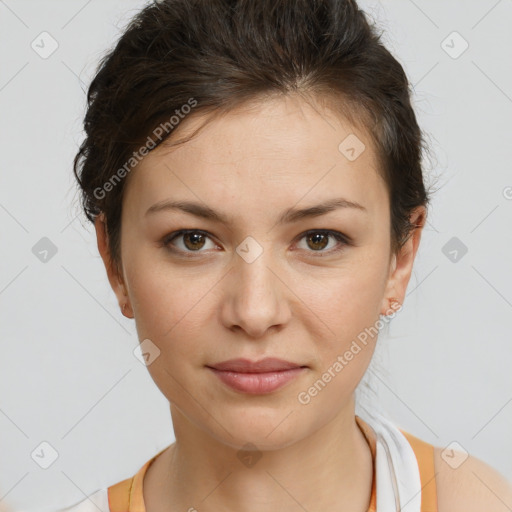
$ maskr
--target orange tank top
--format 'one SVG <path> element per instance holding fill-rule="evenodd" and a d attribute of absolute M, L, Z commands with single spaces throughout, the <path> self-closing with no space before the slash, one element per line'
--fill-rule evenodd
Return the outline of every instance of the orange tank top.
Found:
<path fill-rule="evenodd" d="M 419 468 L 422 491 L 421 502 L 421 512 L 437 512 L 437 497 L 434 464 L 434 446 L 416 437 L 409 433 L 399 429 L 406 438 L 414 451 Z M 143 482 L 144 476 L 149 466 L 163 450 L 162 450 L 144 464 L 135 475 L 109 487 L 108 492 L 108 499 L 110 512 L 146 512 L 143 497 Z M 375 460 L 376 452 L 376 441 L 374 432 L 369 425 L 356 415 L 356 422 L 367 440 L 371 450 L 373 460 Z M 376 488 L 375 467 L 374 463 L 370 503 L 367 512 L 376 512 Z"/>

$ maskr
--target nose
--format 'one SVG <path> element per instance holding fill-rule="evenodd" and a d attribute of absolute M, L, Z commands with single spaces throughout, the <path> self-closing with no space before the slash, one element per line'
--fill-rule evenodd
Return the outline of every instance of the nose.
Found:
<path fill-rule="evenodd" d="M 261 338 L 270 328 L 279 329 L 283 327 L 290 318 L 289 289 L 286 285 L 286 280 L 280 271 L 278 266 L 267 253 L 265 251 L 252 261 L 236 254 L 233 267 L 225 279 L 225 293 L 221 310 L 223 324 L 231 330 L 242 329 L 249 338 Z"/>

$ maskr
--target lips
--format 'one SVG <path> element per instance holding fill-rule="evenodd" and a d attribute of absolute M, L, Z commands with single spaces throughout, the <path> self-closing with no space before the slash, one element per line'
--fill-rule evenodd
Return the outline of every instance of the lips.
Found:
<path fill-rule="evenodd" d="M 226 385 L 235 391 L 253 395 L 270 393 L 278 390 L 305 372 L 308 367 L 292 362 L 277 358 L 268 357 L 258 361 L 253 361 L 241 358 L 228 360 L 211 365 L 207 365 L 207 368 Z"/>
<path fill-rule="evenodd" d="M 227 371 L 239 373 L 265 373 L 289 370 L 304 367 L 303 365 L 277 358 L 265 358 L 259 361 L 253 361 L 242 358 L 237 358 L 218 363 L 211 365 L 206 365 L 220 371 Z"/>

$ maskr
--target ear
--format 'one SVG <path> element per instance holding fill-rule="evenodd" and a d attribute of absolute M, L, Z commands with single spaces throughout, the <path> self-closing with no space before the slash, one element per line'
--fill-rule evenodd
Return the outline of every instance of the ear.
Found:
<path fill-rule="evenodd" d="M 108 237 L 104 213 L 102 211 L 95 220 L 95 228 L 96 232 L 98 249 L 106 269 L 109 282 L 116 296 L 123 315 L 129 318 L 133 318 L 133 313 L 125 285 L 122 276 L 120 276 L 114 265 L 109 248 Z"/>
<path fill-rule="evenodd" d="M 400 304 L 404 303 L 407 286 L 412 272 L 413 265 L 420 241 L 423 228 L 426 221 L 426 208 L 422 206 L 414 210 L 410 217 L 410 222 L 416 226 L 411 232 L 409 237 L 398 253 L 393 255 L 390 267 L 390 271 L 386 287 L 381 306 L 381 315 L 389 315 L 393 311 L 392 304 L 396 299 Z"/>

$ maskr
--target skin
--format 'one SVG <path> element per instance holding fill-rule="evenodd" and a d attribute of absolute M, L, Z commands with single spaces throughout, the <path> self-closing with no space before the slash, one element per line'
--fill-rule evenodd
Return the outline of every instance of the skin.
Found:
<path fill-rule="evenodd" d="M 150 153 L 129 176 L 123 202 L 121 244 L 122 274 L 113 271 L 102 215 L 96 221 L 98 246 L 120 305 L 127 303 L 124 315 L 135 319 L 139 340 L 151 339 L 161 353 L 147 368 L 158 387 L 169 401 L 176 440 L 149 468 L 143 484 L 147 512 L 198 509 L 203 511 L 236 510 L 242 512 L 342 510 L 367 511 L 371 488 L 372 462 L 368 445 L 355 421 L 354 391 L 368 367 L 378 337 L 373 337 L 306 406 L 296 399 L 300 391 L 307 391 L 366 328 L 374 327 L 380 316 L 391 313 L 389 297 L 403 303 L 425 220 L 425 208 L 417 209 L 410 218 L 418 227 L 398 254 L 391 254 L 389 199 L 369 136 L 340 116 L 296 96 L 286 96 L 239 108 L 210 122 L 193 140 L 173 148 L 161 146 Z M 258 360 L 269 355 L 308 365 L 306 371 L 285 386 L 267 395 L 247 395 L 228 388 L 205 365 L 236 357 Z M 302 208 L 340 197 L 362 204 L 367 211 L 345 208 L 289 224 L 276 224 L 279 213 L 290 207 Z M 228 226 L 175 210 L 144 215 L 151 205 L 166 199 L 196 201 L 230 217 Z M 199 229 L 209 233 L 200 243 L 182 236 L 173 241 L 174 253 L 160 243 L 165 236 L 182 229 Z M 355 134 L 367 148 L 352 162 L 337 149 L 349 134 Z M 255 239 L 264 252 L 250 264 L 235 251 L 248 235 Z M 351 237 L 352 245 L 341 245 L 333 236 L 316 242 L 303 235 L 307 230 L 334 230 Z M 236 454 L 250 441 L 262 456 L 252 468 L 242 464 Z M 178 129 L 184 134 L 200 125 L 199 116 L 189 116 Z"/>

